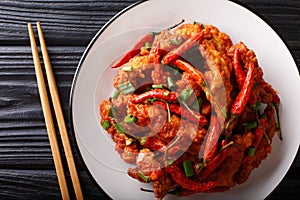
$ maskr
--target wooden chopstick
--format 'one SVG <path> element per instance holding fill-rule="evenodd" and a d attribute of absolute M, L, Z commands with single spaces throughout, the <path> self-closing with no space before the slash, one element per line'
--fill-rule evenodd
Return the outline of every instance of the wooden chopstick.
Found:
<path fill-rule="evenodd" d="M 83 196 L 77 172 L 66 127 L 58 92 L 49 57 L 45 41 L 40 22 L 37 22 L 37 26 L 40 43 L 43 57 L 44 64 L 50 92 L 55 113 L 57 121 L 68 166 L 73 186 L 75 193 L 77 199 L 82 200 Z M 31 24 L 29 22 L 28 27 L 34 63 L 42 106 L 46 124 L 49 139 L 54 161 L 60 187 L 61 192 L 63 199 L 70 199 L 67 186 L 64 172 L 61 160 L 59 149 L 55 132 L 54 125 L 47 93 L 44 79 L 37 48 L 34 35 L 33 29 Z"/>
<path fill-rule="evenodd" d="M 51 149 L 55 167 L 62 196 L 64 200 L 70 199 L 67 185 L 63 167 L 60 154 L 55 130 L 49 102 L 47 93 L 44 79 L 42 69 L 40 62 L 38 51 L 35 40 L 33 29 L 31 24 L 28 24 L 29 36 L 30 36 L 31 46 L 34 63 L 35 68 L 38 87 L 39 92 L 43 111 L 44 116 L 47 130 Z"/>
<path fill-rule="evenodd" d="M 67 163 L 69 168 L 70 174 L 74 189 L 77 199 L 83 199 L 83 196 L 78 176 L 73 156 L 70 143 L 69 140 L 66 126 L 60 101 L 58 92 L 55 79 L 53 73 L 52 68 L 45 41 L 40 22 L 37 22 L 37 28 L 41 47 L 47 78 L 51 96 L 58 125 L 61 137 L 64 150 L 66 157 Z"/>

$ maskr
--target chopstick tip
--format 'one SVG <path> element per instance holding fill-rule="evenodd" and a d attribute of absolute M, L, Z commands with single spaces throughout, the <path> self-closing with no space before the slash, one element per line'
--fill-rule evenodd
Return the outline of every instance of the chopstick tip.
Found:
<path fill-rule="evenodd" d="M 28 23 L 28 30 L 32 30 L 32 24 L 30 23 Z"/>

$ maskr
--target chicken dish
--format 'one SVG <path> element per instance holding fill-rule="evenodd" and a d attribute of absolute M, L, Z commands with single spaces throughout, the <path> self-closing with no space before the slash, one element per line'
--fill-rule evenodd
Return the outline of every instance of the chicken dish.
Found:
<path fill-rule="evenodd" d="M 145 35 L 127 52 L 109 67 L 119 70 L 114 78 L 114 90 L 110 98 L 102 101 L 100 107 L 101 124 L 115 143 L 115 150 L 125 162 L 136 166 L 127 170 L 129 176 L 142 182 L 152 184 L 154 190 L 142 189 L 146 192 L 152 192 L 157 199 L 162 199 L 167 195 L 186 196 L 201 192 L 222 192 L 228 190 L 235 185 L 244 183 L 248 178 L 253 170 L 272 152 L 272 138 L 277 132 L 281 140 L 279 117 L 280 99 L 276 90 L 263 79 L 263 71 L 253 50 L 249 49 L 242 41 L 234 45 L 229 36 L 212 25 L 205 25 L 199 22 L 189 23 L 184 22 L 159 32 L 153 32 Z"/>

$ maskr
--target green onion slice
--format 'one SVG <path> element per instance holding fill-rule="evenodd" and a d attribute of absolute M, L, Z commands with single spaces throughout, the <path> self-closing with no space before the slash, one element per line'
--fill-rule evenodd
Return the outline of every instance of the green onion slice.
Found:
<path fill-rule="evenodd" d="M 190 160 L 187 160 L 183 162 L 184 171 L 186 176 L 186 177 L 190 177 L 194 175 L 195 174 L 194 171 L 192 163 Z"/>
<path fill-rule="evenodd" d="M 152 88 L 157 89 L 163 89 L 164 88 L 163 84 L 154 84 L 153 83 Z"/>
<path fill-rule="evenodd" d="M 170 93 L 171 92 L 168 91 L 164 92 L 164 96 L 168 96 Z"/>
<path fill-rule="evenodd" d="M 110 122 L 107 120 L 103 120 L 101 123 L 102 126 L 106 131 L 109 127 L 110 129 Z"/>
<path fill-rule="evenodd" d="M 144 175 L 145 174 L 141 171 L 139 171 L 138 174 L 141 179 L 145 182 L 146 182 L 146 183 L 150 181 L 150 178 L 148 176 Z"/>
<path fill-rule="evenodd" d="M 256 149 L 255 147 L 249 147 L 247 154 L 252 157 L 255 155 Z"/>
<path fill-rule="evenodd" d="M 252 121 L 254 122 L 244 123 L 243 125 L 245 128 L 249 130 L 250 129 L 256 128 L 257 126 L 257 122 L 256 121 Z"/>
<path fill-rule="evenodd" d="M 131 114 L 127 115 L 124 119 L 124 122 L 128 124 L 135 123 L 137 120 L 137 118 Z"/>
<path fill-rule="evenodd" d="M 108 116 L 112 118 L 114 117 L 114 114 L 113 107 L 112 105 L 108 111 Z"/>
<path fill-rule="evenodd" d="M 150 42 L 146 42 L 145 44 L 145 48 L 150 49 L 151 47 L 151 46 Z"/>
<path fill-rule="evenodd" d="M 153 103 L 155 101 L 160 100 L 157 98 L 150 98 L 146 100 L 150 103 Z"/>
<path fill-rule="evenodd" d="M 111 96 L 113 99 L 116 99 L 120 93 L 116 88 L 114 88 Z"/>
<path fill-rule="evenodd" d="M 135 91 L 135 87 L 133 86 L 131 82 L 127 81 L 127 82 L 122 83 L 118 85 L 119 90 L 120 88 L 121 93 L 125 95 L 126 94 L 133 93 Z"/>
<path fill-rule="evenodd" d="M 123 68 L 122 66 L 122 71 L 127 72 L 129 72 L 133 70 L 133 67 L 131 66 L 124 66 Z"/>
<path fill-rule="evenodd" d="M 171 79 L 173 78 L 168 76 L 167 79 L 168 86 L 170 90 L 174 90 L 176 86 L 173 79 Z"/>
<path fill-rule="evenodd" d="M 117 124 L 113 124 L 113 125 L 117 131 L 121 134 L 125 133 L 124 129 L 122 125 L 123 124 L 118 123 Z"/>
<path fill-rule="evenodd" d="M 188 100 L 193 93 L 193 89 L 192 89 L 188 87 L 183 90 L 182 91 L 180 95 L 181 99 L 184 101 Z"/>

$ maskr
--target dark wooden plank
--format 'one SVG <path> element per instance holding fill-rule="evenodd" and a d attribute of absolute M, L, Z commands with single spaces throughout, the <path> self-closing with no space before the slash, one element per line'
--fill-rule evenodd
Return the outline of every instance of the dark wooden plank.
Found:
<path fill-rule="evenodd" d="M 47 37 L 51 45 L 87 45 L 90 40 L 97 31 L 112 17 L 118 12 L 136 1 L 137 0 L 111 1 L 94 1 L 90 0 L 83 3 L 79 0 L 67 1 L 12 1 L 6 0 L 0 2 L 0 15 L 2 16 L 0 22 L 0 44 L 8 44 L 12 45 L 21 44 L 23 45 L 28 44 L 28 40 L 26 26 L 27 22 L 33 22 L 41 20 Z M 290 43 L 292 49 L 299 45 L 298 36 L 300 32 L 299 25 L 299 18 L 300 2 L 296 0 L 289 1 L 281 0 L 274 1 L 254 0 L 237 0 L 241 3 L 254 10 L 268 20 L 287 41 L 291 40 Z"/>
<path fill-rule="evenodd" d="M 0 169 L 0 199 L 10 199 L 14 200 L 19 199 L 53 200 L 61 199 L 57 178 L 54 170 L 18 170 L 4 169 Z M 83 192 L 85 199 L 105 199 L 106 195 L 100 193 L 100 191 L 96 188 L 91 180 L 88 175 L 84 172 L 79 172 L 79 175 L 82 185 L 84 185 Z M 71 199 L 75 199 L 74 191 L 70 191 Z M 71 186 L 71 182 L 69 180 L 67 185 Z M 69 178 L 69 174 L 65 175 Z"/>
<path fill-rule="evenodd" d="M 53 169 L 53 162 L 51 153 L 39 98 L 30 47 L 12 46 L 5 47 L 0 47 L 0 131 L 0 168 L 29 169 Z M 72 81 L 77 65 L 85 47 L 63 47 L 53 46 L 48 48 L 50 57 L 57 82 L 66 121 L 68 122 L 69 100 L 69 95 Z M 75 154 L 76 163 L 80 163 L 78 156 Z"/>
<path fill-rule="evenodd" d="M 119 11 L 133 3 L 138 2 L 135 0 L 109 1 L 96 1 L 92 0 L 82 1 L 78 0 L 64 1 L 34 0 L 36 1 L 16 1 L 2 0 L 0 3 L 0 13 L 1 17 L 0 22 L 0 44 L 8 44 L 12 45 L 21 44 L 27 44 L 28 40 L 27 31 L 27 23 L 32 22 L 41 21 L 47 37 L 51 44 L 56 45 L 62 45 L 62 41 L 64 45 L 87 45 L 88 42 L 98 30 L 102 26 Z"/>

